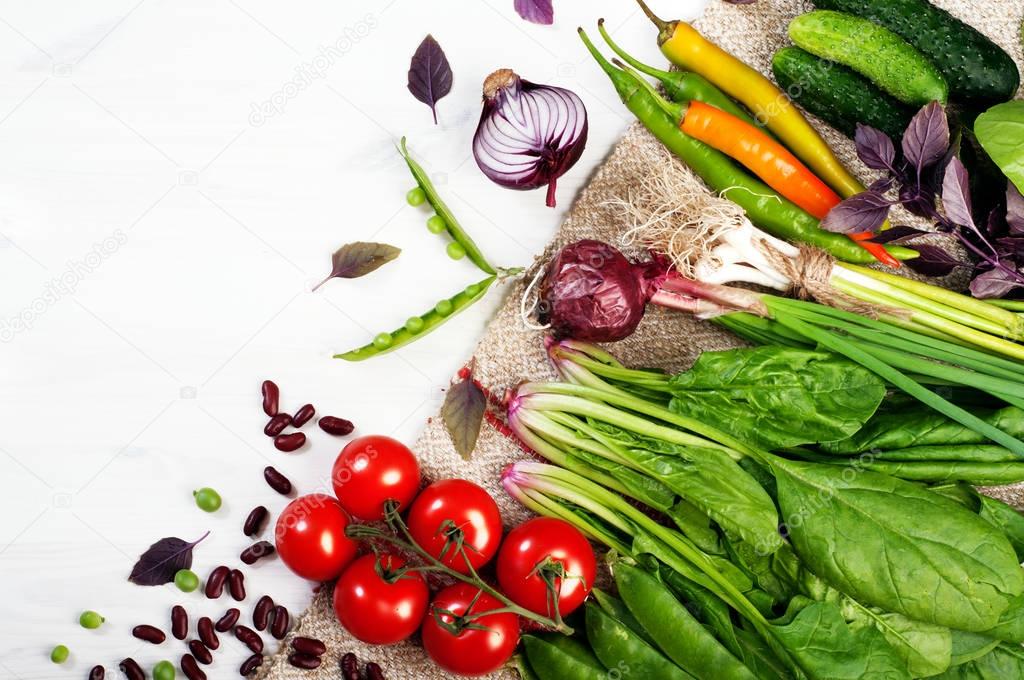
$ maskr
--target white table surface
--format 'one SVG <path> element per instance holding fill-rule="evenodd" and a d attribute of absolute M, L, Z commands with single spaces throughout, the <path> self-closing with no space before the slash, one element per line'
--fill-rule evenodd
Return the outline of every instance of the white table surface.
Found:
<path fill-rule="evenodd" d="M 410 442 L 437 407 L 450 377 L 466 359 L 500 297 L 497 293 L 408 349 L 358 365 L 330 359 L 332 353 L 356 346 L 481 277 L 468 261 L 452 262 L 424 225 L 428 212 L 405 205 L 404 194 L 413 184 L 393 144 L 403 133 L 453 209 L 492 260 L 505 266 L 527 265 L 549 239 L 575 195 L 631 120 L 607 81 L 585 54 L 574 30 L 604 16 L 617 39 L 639 56 L 659 64 L 652 28 L 628 0 L 555 0 L 556 26 L 535 26 L 518 19 L 509 0 L 345 0 L 281 3 L 268 0 L 67 0 L 0 3 L 0 436 L 0 678 L 84 678 L 90 666 L 132 656 L 146 667 L 184 651 L 176 640 L 157 648 L 132 639 L 130 628 L 144 622 L 167 628 L 169 607 L 180 601 L 197 614 L 219 615 L 228 605 L 166 587 L 142 588 L 125 581 L 136 556 L 158 537 L 212 535 L 196 550 L 194 568 L 201 576 L 248 544 L 239 527 L 252 506 L 265 503 L 274 514 L 287 503 L 262 482 L 262 467 L 275 464 L 305 493 L 323 487 L 340 442 L 307 425 L 311 441 L 298 455 L 279 454 L 263 434 L 258 385 L 266 377 L 278 381 L 288 410 L 312 401 L 320 411 L 353 419 L 361 433 L 387 433 Z M 591 135 L 584 157 L 560 183 L 558 210 L 544 208 L 542 192 L 511 192 L 486 181 L 469 155 L 483 77 L 497 67 L 512 67 L 527 79 L 570 87 L 585 100 Z M 438 105 L 439 126 L 405 88 L 409 57 L 428 31 L 440 41 L 454 68 L 454 90 Z M 379 240 L 404 249 L 399 260 L 360 280 L 330 282 L 314 295 L 309 286 L 328 272 L 331 251 L 354 240 Z M 275 560 L 249 570 L 244 617 L 262 592 L 299 613 L 311 597 L 311 587 Z M 231 678 L 244 655 L 242 645 L 227 639 L 209 677 Z M 221 491 L 226 505 L 211 516 L 194 507 L 190 491 L 206 484 Z M 704 0 L 655 1 L 663 14 L 692 17 Z M 108 620 L 100 631 L 81 630 L 76 619 L 83 609 L 98 609 Z M 72 649 L 68 664 L 52 666 L 48 651 L 59 642 Z"/>

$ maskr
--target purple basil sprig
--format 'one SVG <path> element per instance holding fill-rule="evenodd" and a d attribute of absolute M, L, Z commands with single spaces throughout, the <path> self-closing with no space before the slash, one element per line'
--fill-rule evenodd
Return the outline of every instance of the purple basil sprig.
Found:
<path fill-rule="evenodd" d="M 525 20 L 534 24 L 548 25 L 552 24 L 554 20 L 554 14 L 552 0 L 514 0 L 514 10 Z"/>

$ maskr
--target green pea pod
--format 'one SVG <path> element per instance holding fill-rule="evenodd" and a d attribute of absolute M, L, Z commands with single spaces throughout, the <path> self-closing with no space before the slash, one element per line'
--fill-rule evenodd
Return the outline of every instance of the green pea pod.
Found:
<path fill-rule="evenodd" d="M 636 567 L 623 563 L 615 565 L 614 576 L 622 599 L 640 623 L 657 642 L 660 649 L 681 668 L 700 678 L 714 678 L 718 680 L 757 680 L 753 673 L 724 647 L 676 598 L 668 588 L 650 574 Z"/>
<path fill-rule="evenodd" d="M 334 358 L 350 361 L 361 361 L 402 347 L 432 331 L 456 314 L 462 311 L 480 299 L 498 277 L 492 275 L 470 286 L 453 296 L 440 301 L 433 309 L 418 317 L 413 317 L 403 326 L 388 334 L 382 334 L 366 345 L 346 352 L 334 355 Z"/>
<path fill-rule="evenodd" d="M 599 589 L 595 588 L 592 593 L 598 604 L 607 614 L 623 624 L 644 641 L 653 647 L 657 644 L 644 629 L 621 600 Z"/>
<path fill-rule="evenodd" d="M 444 220 L 446 229 L 453 241 L 461 245 L 469 259 L 480 269 L 486 273 L 493 275 L 497 273 L 494 267 L 489 263 L 473 240 L 462 228 L 447 205 L 443 202 L 424 169 L 410 155 L 406 146 L 406 139 L 402 137 L 399 149 L 419 187 L 423 190 L 427 200 L 439 216 Z"/>
<path fill-rule="evenodd" d="M 681 669 L 634 633 L 623 623 L 614 619 L 597 605 L 591 603 L 586 606 L 586 623 L 587 637 L 597 657 L 610 672 L 618 671 L 624 677 L 656 678 L 660 680 L 692 680 L 693 676 Z"/>
<path fill-rule="evenodd" d="M 544 634 L 523 636 L 523 641 L 530 667 L 540 680 L 607 680 L 607 672 L 590 650 L 577 640 L 560 634 Z"/>

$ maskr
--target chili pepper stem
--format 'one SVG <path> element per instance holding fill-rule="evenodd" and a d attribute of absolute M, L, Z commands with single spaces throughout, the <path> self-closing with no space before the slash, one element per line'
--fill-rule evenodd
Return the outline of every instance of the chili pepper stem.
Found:
<path fill-rule="evenodd" d="M 659 45 L 669 38 L 677 22 L 672 22 L 666 21 L 657 16 L 649 7 L 644 0 L 637 0 L 638 5 L 642 11 L 647 17 L 659 30 L 659 35 L 658 39 Z"/>

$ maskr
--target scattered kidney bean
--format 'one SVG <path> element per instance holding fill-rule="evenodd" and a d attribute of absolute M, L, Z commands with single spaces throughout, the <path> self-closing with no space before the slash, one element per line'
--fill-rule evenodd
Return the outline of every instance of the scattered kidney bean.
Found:
<path fill-rule="evenodd" d="M 270 418 L 263 431 L 268 437 L 275 437 L 285 430 L 285 428 L 292 424 L 293 420 L 289 414 L 284 413 L 280 413 Z"/>
<path fill-rule="evenodd" d="M 234 630 L 236 638 L 248 647 L 253 653 L 260 654 L 262 653 L 264 646 L 262 639 L 254 630 L 243 625 L 237 625 Z"/>
<path fill-rule="evenodd" d="M 292 452 L 298 449 L 304 445 L 306 440 L 305 434 L 298 432 L 287 434 L 281 434 L 275 437 L 274 444 L 277 449 L 284 452 Z"/>
<path fill-rule="evenodd" d="M 359 670 L 357 657 L 352 653 L 347 653 L 342 656 L 341 665 L 343 680 L 361 680 L 361 675 Z"/>
<path fill-rule="evenodd" d="M 205 590 L 206 597 L 210 599 L 217 599 L 222 595 L 225 583 L 231 571 L 227 566 L 222 565 L 215 568 L 207 579 Z"/>
<path fill-rule="evenodd" d="M 366 665 L 366 674 L 367 680 L 386 680 L 381 667 L 377 663 L 371 662 Z"/>
<path fill-rule="evenodd" d="M 350 421 L 345 419 L 332 416 L 324 416 L 319 419 L 318 424 L 321 429 L 329 434 L 339 436 L 345 436 L 354 432 L 354 424 Z"/>
<path fill-rule="evenodd" d="M 262 665 L 264 660 L 262 655 L 258 654 L 253 654 L 244 661 L 240 667 L 239 672 L 241 676 L 247 676 Z"/>
<path fill-rule="evenodd" d="M 125 658 L 119 663 L 119 668 L 125 675 L 128 680 L 145 680 L 146 677 L 145 673 L 136 661 L 131 658 Z"/>
<path fill-rule="evenodd" d="M 271 635 L 276 639 L 281 640 L 286 636 L 289 629 L 290 618 L 288 611 L 283 605 L 276 605 L 273 611 L 273 617 L 270 629 Z"/>
<path fill-rule="evenodd" d="M 166 639 L 166 634 L 162 631 L 154 626 L 148 625 L 138 625 L 133 628 L 132 635 L 138 639 L 155 644 L 162 644 Z"/>
<path fill-rule="evenodd" d="M 207 680 L 205 672 L 199 667 L 195 658 L 190 654 L 186 654 L 181 657 L 180 663 L 180 667 L 182 671 L 189 680 Z"/>
<path fill-rule="evenodd" d="M 272 417 L 277 415 L 279 411 L 279 398 L 280 392 L 278 387 L 272 380 L 265 380 L 262 384 L 263 410 L 267 415 Z"/>
<path fill-rule="evenodd" d="M 230 608 L 225 613 L 215 624 L 215 630 L 222 633 L 231 630 L 239 618 L 241 612 L 236 608 Z"/>
<path fill-rule="evenodd" d="M 244 584 L 244 576 L 242 572 L 236 569 L 230 571 L 230 574 L 228 580 L 229 589 L 232 597 L 235 601 L 241 601 L 245 599 L 246 594 Z"/>
<path fill-rule="evenodd" d="M 297 637 L 292 640 L 292 647 L 296 652 L 318 657 L 323 655 L 326 651 L 326 645 L 321 641 L 317 639 L 308 637 Z"/>
<path fill-rule="evenodd" d="M 171 630 L 173 637 L 179 640 L 184 640 L 187 635 L 188 627 L 188 615 L 185 609 L 181 605 L 176 605 L 172 608 L 171 615 Z"/>
<path fill-rule="evenodd" d="M 256 506 L 248 515 L 243 525 L 243 533 L 248 536 L 253 537 L 261 532 L 269 516 L 267 508 L 263 506 Z"/>
<path fill-rule="evenodd" d="M 199 640 L 194 639 L 189 641 L 188 646 L 190 652 L 195 659 L 204 665 L 208 665 L 212 663 L 213 659 L 212 654 L 208 648 Z"/>
<path fill-rule="evenodd" d="M 289 479 L 272 466 L 267 466 L 264 470 L 264 477 L 268 485 L 277 492 L 283 495 L 289 494 L 292 490 L 292 485 Z"/>
<path fill-rule="evenodd" d="M 210 618 L 205 616 L 200 618 L 197 624 L 197 630 L 199 638 L 206 647 L 211 650 L 215 650 L 219 648 L 219 639 L 214 629 L 214 624 Z"/>
<path fill-rule="evenodd" d="M 288 656 L 289 663 L 295 667 L 305 669 L 314 669 L 320 666 L 323 660 L 319 657 L 301 653 L 294 653 Z"/>
<path fill-rule="evenodd" d="M 269 623 L 271 611 L 274 607 L 274 602 L 270 596 L 264 594 L 257 602 L 253 611 L 253 623 L 257 631 L 265 631 Z"/>
<path fill-rule="evenodd" d="M 275 547 L 269 542 L 264 540 L 256 543 L 243 550 L 240 556 L 241 561 L 247 565 L 251 565 L 262 558 L 270 556 L 275 553 Z"/>
<path fill-rule="evenodd" d="M 315 407 L 311 404 L 307 403 L 297 410 L 292 419 L 293 426 L 297 428 L 301 427 L 313 417 L 315 413 Z"/>
<path fill-rule="evenodd" d="M 89 675 L 89 680 L 104 680 L 105 676 L 105 668 L 101 665 L 97 665 L 92 668 Z"/>

